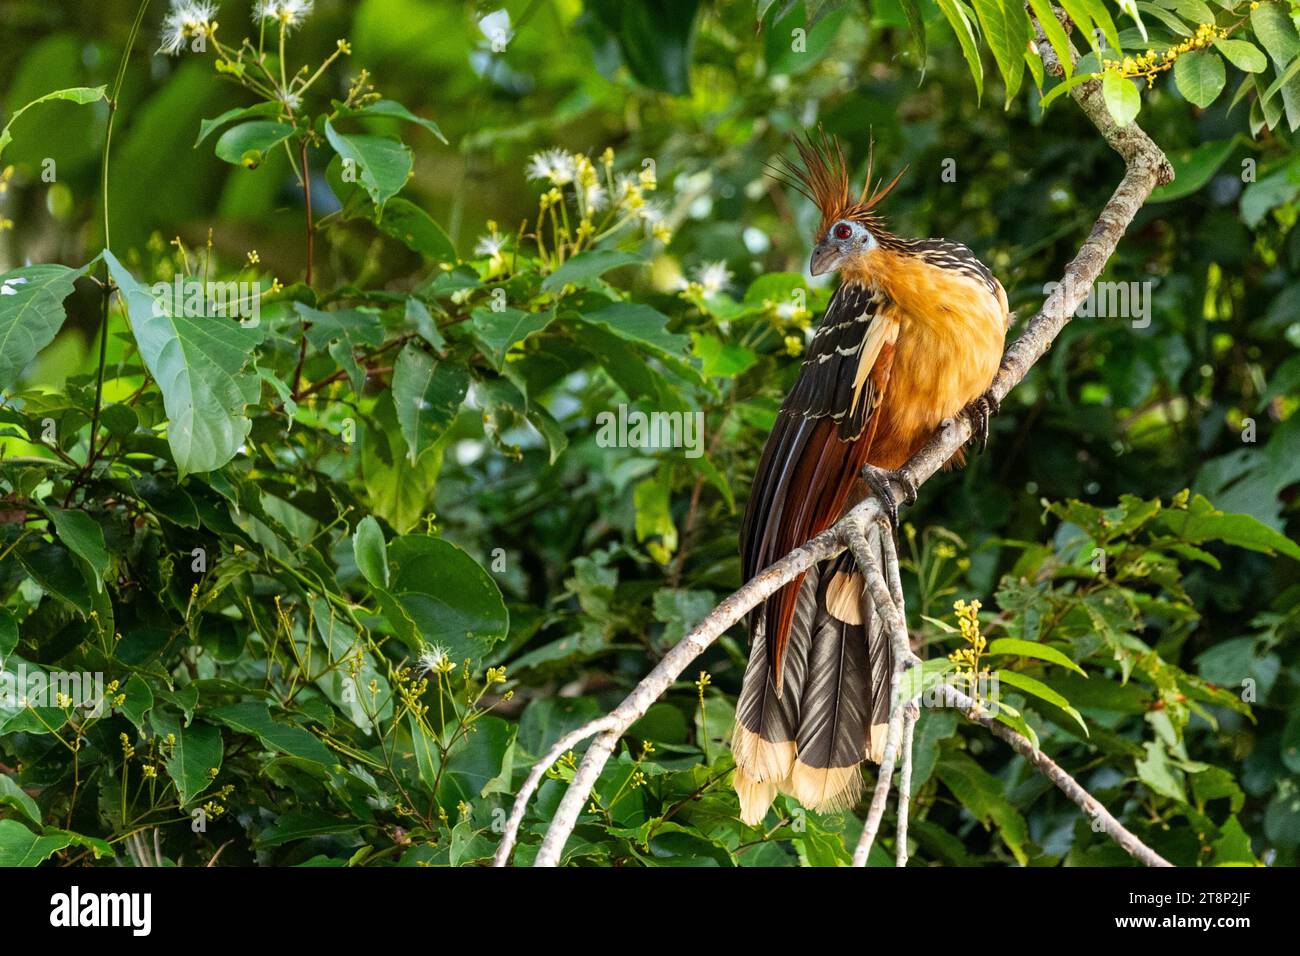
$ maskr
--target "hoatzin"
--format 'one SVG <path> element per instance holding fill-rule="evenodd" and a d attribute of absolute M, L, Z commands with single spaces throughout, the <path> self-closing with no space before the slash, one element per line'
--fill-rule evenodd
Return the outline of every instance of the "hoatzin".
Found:
<path fill-rule="evenodd" d="M 987 392 L 998 370 L 1010 317 L 1004 287 L 965 245 L 938 239 L 906 240 L 890 233 L 876 208 L 903 174 L 886 184 L 872 183 L 870 154 L 864 189 L 853 197 L 842 147 L 825 136 L 797 143 L 803 166 L 785 162 L 790 184 L 814 202 L 822 215 L 810 264 L 813 276 L 838 270 L 842 281 L 811 341 L 796 384 L 782 406 L 758 465 L 740 536 L 745 580 L 829 527 L 851 507 L 874 491 L 895 528 L 898 508 L 888 484 L 891 477 L 907 490 L 905 504 L 915 501 L 915 486 L 900 470 L 945 420 L 965 412 L 982 447 L 996 404 Z M 794 796 L 807 808 L 826 812 L 853 806 L 861 793 L 863 756 L 880 762 L 890 706 L 891 654 L 883 624 L 874 614 L 862 578 L 848 553 L 814 567 L 758 606 L 749 617 L 751 653 L 739 700 L 732 746 L 737 767 L 734 779 L 745 823 L 760 823 L 778 791 Z M 963 450 L 949 464 L 964 464 Z"/>

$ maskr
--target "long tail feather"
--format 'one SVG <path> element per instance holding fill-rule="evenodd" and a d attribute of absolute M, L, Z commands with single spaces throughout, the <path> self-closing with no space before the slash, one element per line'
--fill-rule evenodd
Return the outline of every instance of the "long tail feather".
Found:
<path fill-rule="evenodd" d="M 874 613 L 861 576 L 847 554 L 812 569 L 804 579 L 794 608 L 782 687 L 778 689 L 767 664 L 768 647 L 761 622 L 754 638 L 737 709 L 737 721 L 732 743 L 737 768 L 734 785 L 741 801 L 742 819 L 751 826 L 761 822 L 778 791 L 792 795 L 810 809 L 828 813 L 855 805 L 862 791 L 861 763 L 864 757 L 879 762 L 883 749 L 891 696 L 892 655 L 882 619 Z"/>

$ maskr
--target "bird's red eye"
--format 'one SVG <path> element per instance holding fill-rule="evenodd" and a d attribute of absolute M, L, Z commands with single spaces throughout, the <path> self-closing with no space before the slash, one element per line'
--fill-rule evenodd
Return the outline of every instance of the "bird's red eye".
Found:
<path fill-rule="evenodd" d="M 846 223 L 841 222 L 834 227 L 833 232 L 836 239 L 843 240 L 849 239 L 852 235 L 852 228 Z"/>

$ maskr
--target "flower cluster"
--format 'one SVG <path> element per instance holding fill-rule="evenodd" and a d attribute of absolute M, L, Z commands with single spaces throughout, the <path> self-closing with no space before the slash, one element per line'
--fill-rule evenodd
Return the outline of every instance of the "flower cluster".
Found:
<path fill-rule="evenodd" d="M 1108 71 L 1116 71 L 1126 77 L 1134 78 L 1141 77 L 1152 82 L 1158 73 L 1171 69 L 1178 58 L 1183 54 L 1210 46 L 1216 40 L 1228 37 L 1230 30 L 1215 26 L 1212 22 L 1198 25 L 1192 36 L 1167 48 L 1162 54 L 1148 48 L 1145 53 L 1126 57 L 1122 60 L 1103 60 L 1103 68 Z"/>
<path fill-rule="evenodd" d="M 987 647 L 987 642 L 981 633 L 978 614 L 982 604 L 977 600 L 968 602 L 959 599 L 953 603 L 961 638 L 967 645 L 951 653 L 948 659 L 958 667 L 958 673 L 966 677 L 973 692 L 982 674 L 981 658 Z"/>
<path fill-rule="evenodd" d="M 615 155 L 608 147 L 598 158 L 553 147 L 531 155 L 525 168 L 528 179 L 543 183 L 535 229 L 525 236 L 535 241 L 540 262 L 546 268 L 556 268 L 568 258 L 615 235 L 629 226 L 640 225 L 646 234 L 666 244 L 672 239 L 661 208 L 646 197 L 658 187 L 653 163 L 648 162 L 638 173 L 614 173 Z M 478 240 L 475 254 L 488 257 L 490 274 L 503 273 L 505 240 L 489 222 L 489 233 Z"/>

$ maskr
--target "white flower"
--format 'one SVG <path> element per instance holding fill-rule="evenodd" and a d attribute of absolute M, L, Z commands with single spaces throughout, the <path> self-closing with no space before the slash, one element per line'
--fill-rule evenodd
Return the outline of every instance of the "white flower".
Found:
<path fill-rule="evenodd" d="M 494 230 L 478 238 L 474 250 L 476 255 L 497 259 L 501 257 L 505 246 L 506 238 Z"/>
<path fill-rule="evenodd" d="M 254 23 L 269 19 L 277 21 L 287 29 L 291 29 L 301 24 L 312 11 L 314 0 L 258 0 L 254 7 L 253 14 Z"/>
<path fill-rule="evenodd" d="M 422 651 L 416 661 L 416 672 L 420 675 L 444 672 L 450 669 L 450 660 L 448 650 L 440 645 L 435 645 Z"/>
<path fill-rule="evenodd" d="M 18 289 L 13 287 L 19 285 L 26 284 L 28 280 L 22 276 L 17 278 L 7 279 L 0 283 L 0 295 L 17 295 Z"/>
<path fill-rule="evenodd" d="M 587 213 L 600 210 L 605 206 L 607 198 L 607 190 L 597 181 L 593 179 L 583 185 L 581 197 L 583 201 L 583 210 Z"/>
<path fill-rule="evenodd" d="M 509 12 L 503 8 L 481 17 L 478 22 L 479 29 L 491 44 L 494 52 L 503 52 L 514 35 L 511 25 Z"/>
<path fill-rule="evenodd" d="M 190 0 L 172 0 L 172 5 L 163 22 L 163 31 L 161 44 L 158 52 L 170 55 L 178 55 L 186 44 L 187 40 L 204 34 L 208 31 L 217 12 L 216 4 L 211 2 Z"/>
<path fill-rule="evenodd" d="M 553 185 L 560 186 L 573 182 L 576 172 L 576 165 L 574 156 L 563 149 L 555 148 L 534 154 L 529 160 L 527 174 L 530 179 L 539 180 L 549 180 Z"/>
<path fill-rule="evenodd" d="M 704 264 L 697 272 L 696 279 L 706 298 L 716 295 L 728 286 L 732 280 L 733 276 L 722 261 Z"/>

